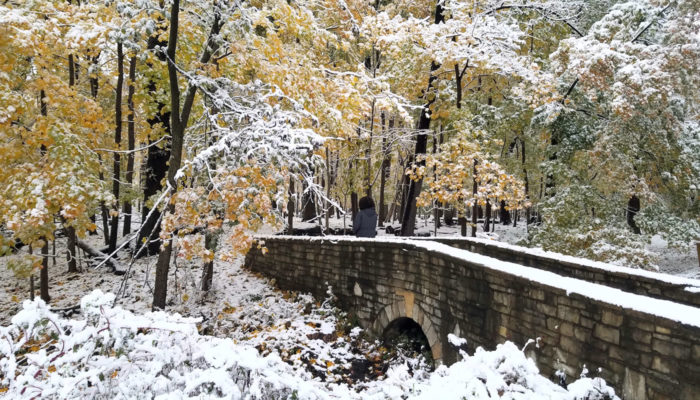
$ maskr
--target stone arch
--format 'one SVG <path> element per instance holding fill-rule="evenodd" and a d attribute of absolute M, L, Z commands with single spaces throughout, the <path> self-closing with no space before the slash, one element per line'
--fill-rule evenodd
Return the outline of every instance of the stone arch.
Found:
<path fill-rule="evenodd" d="M 443 356 L 442 343 L 439 338 L 438 332 L 438 328 L 431 320 L 428 315 L 418 303 L 413 302 L 412 306 L 406 307 L 406 301 L 400 300 L 384 307 L 378 314 L 371 327 L 371 331 L 377 335 L 381 335 L 391 322 L 401 318 L 408 318 L 416 322 L 421 328 L 428 341 L 434 361 L 438 365 L 442 363 Z"/>

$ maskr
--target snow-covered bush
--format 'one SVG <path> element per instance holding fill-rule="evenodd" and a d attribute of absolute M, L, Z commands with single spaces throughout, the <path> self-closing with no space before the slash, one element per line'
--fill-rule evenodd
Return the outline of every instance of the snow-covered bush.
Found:
<path fill-rule="evenodd" d="M 415 374 L 415 363 L 408 359 L 390 368 L 383 380 L 357 383 L 335 383 L 322 380 L 301 365 L 290 365 L 279 356 L 282 347 L 262 354 L 249 343 L 198 334 L 198 320 L 160 312 L 139 315 L 111 306 L 115 296 L 96 290 L 81 301 L 82 320 L 66 320 L 51 312 L 42 300 L 26 301 L 7 327 L 0 327 L 0 396 L 16 399 L 43 398 L 55 399 L 72 398 L 82 399 L 193 398 L 262 399 L 483 399 L 617 400 L 612 390 L 600 379 L 583 378 L 571 384 L 568 391 L 540 375 L 533 361 L 512 343 L 506 342 L 493 351 L 478 349 L 472 357 L 462 352 L 463 359 L 449 367 L 441 366 L 431 374 L 424 369 Z M 331 342 L 324 351 L 330 355 Z M 464 341 L 452 338 L 451 343 Z M 358 336 L 355 328 L 351 336 Z"/>
<path fill-rule="evenodd" d="M 22 310 L 13 317 L 11 326 L 0 328 L 0 383 L 6 396 L 13 398 L 149 398 L 164 394 L 179 398 L 194 396 L 240 398 L 284 398 L 295 391 L 304 392 L 295 383 L 304 384 L 302 379 L 292 379 L 292 369 L 281 361 L 275 353 L 262 358 L 253 347 L 237 345 L 230 340 L 201 336 L 197 333 L 196 320 L 159 312 L 139 316 L 110 305 L 115 296 L 96 290 L 81 301 L 83 320 L 65 320 L 50 312 L 43 300 L 25 301 Z"/>
<path fill-rule="evenodd" d="M 560 189 L 542 204 L 543 221 L 539 226 L 533 227 L 527 244 L 541 247 L 546 250 L 634 268 L 656 269 L 656 255 L 645 248 L 650 237 L 635 234 L 627 227 L 624 215 L 616 205 L 601 200 L 591 188 L 584 186 L 574 186 Z M 580 204 L 585 204 L 586 208 L 582 214 Z"/>

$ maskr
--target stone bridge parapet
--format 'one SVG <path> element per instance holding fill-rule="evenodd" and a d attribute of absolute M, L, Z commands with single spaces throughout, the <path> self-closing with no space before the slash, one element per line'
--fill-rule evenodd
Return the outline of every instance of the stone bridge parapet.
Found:
<path fill-rule="evenodd" d="M 453 333 L 467 339 L 469 353 L 479 345 L 489 350 L 508 339 L 522 346 L 530 339 L 539 338 L 539 346 L 529 345 L 527 352 L 545 376 L 553 376 L 556 371 L 566 372 L 568 382 L 576 379 L 585 365 L 592 371 L 601 368 L 600 375 L 626 399 L 645 400 L 677 399 L 682 400 L 700 399 L 700 308 L 648 297 L 522 265 L 500 260 L 432 241 L 396 239 L 359 239 L 347 237 L 295 237 L 275 236 L 260 238 L 269 252 L 265 256 L 255 245 L 246 258 L 246 267 L 274 279 L 281 289 L 309 292 L 319 298 L 326 297 L 327 285 L 332 286 L 340 306 L 356 315 L 361 325 L 377 335 L 381 335 L 388 325 L 398 318 L 411 318 L 423 328 L 435 359 L 448 364 L 457 360 L 457 351 L 447 342 L 447 335 Z"/>
<path fill-rule="evenodd" d="M 416 240 L 429 240 L 434 241 L 501 260 L 545 270 L 562 275 L 602 284 L 629 292 L 651 297 L 672 301 L 700 308 L 700 280 L 680 277 L 639 269 L 628 268 L 565 255 L 517 246 L 482 238 L 448 237 L 432 237 L 430 238 L 412 238 Z"/>

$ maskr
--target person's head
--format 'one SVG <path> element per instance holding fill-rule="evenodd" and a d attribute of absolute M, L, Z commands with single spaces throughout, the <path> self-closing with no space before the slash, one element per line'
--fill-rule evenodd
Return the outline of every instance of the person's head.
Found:
<path fill-rule="evenodd" d="M 375 204 L 372 198 L 368 196 L 364 196 L 366 197 L 362 197 L 359 201 L 359 206 L 360 210 L 362 210 L 370 208 L 375 208 Z"/>

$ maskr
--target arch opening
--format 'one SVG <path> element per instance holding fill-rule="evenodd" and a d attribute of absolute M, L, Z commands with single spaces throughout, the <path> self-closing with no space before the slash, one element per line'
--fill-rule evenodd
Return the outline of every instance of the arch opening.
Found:
<path fill-rule="evenodd" d="M 405 359 L 409 358 L 413 359 L 420 358 L 424 359 L 429 369 L 434 369 L 434 360 L 428 338 L 427 337 L 418 323 L 412 319 L 407 317 L 402 317 L 392 320 L 383 331 L 382 338 L 384 345 L 393 353 L 393 357 L 400 359 Z"/>

